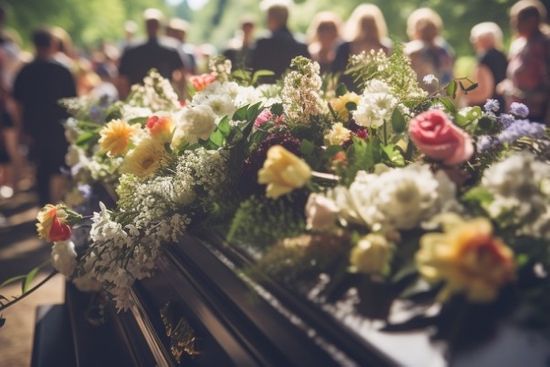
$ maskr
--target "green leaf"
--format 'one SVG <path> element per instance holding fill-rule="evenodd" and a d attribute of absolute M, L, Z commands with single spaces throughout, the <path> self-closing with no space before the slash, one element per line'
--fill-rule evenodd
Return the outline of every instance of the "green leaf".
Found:
<path fill-rule="evenodd" d="M 447 86 L 445 89 L 447 96 L 452 97 L 450 98 L 454 99 L 456 98 L 457 90 L 457 84 L 456 80 L 452 80 Z"/>
<path fill-rule="evenodd" d="M 247 120 L 247 111 L 249 106 L 247 105 L 236 110 L 233 115 L 232 120 L 237 121 L 242 121 Z"/>
<path fill-rule="evenodd" d="M 463 200 L 471 202 L 477 202 L 481 204 L 487 204 L 492 202 L 493 201 L 493 197 L 491 193 L 485 188 L 481 187 L 474 187 L 465 193 L 463 197 Z"/>
<path fill-rule="evenodd" d="M 391 122 L 393 129 L 396 133 L 401 133 L 405 131 L 406 127 L 406 122 L 404 117 L 400 110 L 397 107 L 393 112 L 391 118 Z"/>
<path fill-rule="evenodd" d="M 92 132 L 88 131 L 79 135 L 79 136 L 75 143 L 78 146 L 83 146 L 85 145 L 94 139 L 98 136 L 96 132 Z"/>
<path fill-rule="evenodd" d="M 466 91 L 464 92 L 470 92 L 476 89 L 479 85 L 478 83 L 474 83 L 472 84 L 464 90 Z"/>
<path fill-rule="evenodd" d="M 30 287 L 40 268 L 41 267 L 36 267 L 29 272 L 22 283 L 22 292 L 23 294 L 27 292 L 27 291 Z"/>
<path fill-rule="evenodd" d="M 260 78 L 273 76 L 274 74 L 274 72 L 269 70 L 257 70 L 253 75 L 252 80 L 252 84 L 255 85 L 258 81 Z"/>
<path fill-rule="evenodd" d="M 309 156 L 314 152 L 315 148 L 314 144 L 310 141 L 306 139 L 304 139 L 301 144 L 300 149 L 301 153 L 305 156 Z"/>
<path fill-rule="evenodd" d="M 405 160 L 402 153 L 401 152 L 394 144 L 389 144 L 385 146 L 382 146 L 382 149 L 386 156 L 392 164 L 398 167 L 403 167 L 405 164 Z"/>
<path fill-rule="evenodd" d="M 339 97 L 347 93 L 349 91 L 344 83 L 339 83 L 336 89 L 336 96 Z"/>
<path fill-rule="evenodd" d="M 274 103 L 270 108 L 271 112 L 276 115 L 282 115 L 284 112 L 284 108 L 282 104 L 280 103 Z"/>
<path fill-rule="evenodd" d="M 448 97 L 441 97 L 443 98 L 439 98 L 439 102 L 444 106 L 447 112 L 453 115 L 456 115 L 457 111 L 457 109 L 455 105 L 453 100 Z"/>
<path fill-rule="evenodd" d="M 20 276 L 15 276 L 10 278 L 6 280 L 0 284 L 0 288 L 2 288 L 12 283 L 16 282 L 25 278 L 27 276 L 23 275 L 18 275 Z"/>

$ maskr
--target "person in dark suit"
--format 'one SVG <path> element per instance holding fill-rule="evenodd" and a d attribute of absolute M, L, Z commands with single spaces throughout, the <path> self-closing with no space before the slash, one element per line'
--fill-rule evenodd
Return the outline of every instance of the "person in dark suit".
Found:
<path fill-rule="evenodd" d="M 292 59 L 298 56 L 310 57 L 307 47 L 304 43 L 297 41 L 287 26 L 289 11 L 288 6 L 282 3 L 272 5 L 267 8 L 267 26 L 271 33 L 269 37 L 259 39 L 256 43 L 251 55 L 250 62 L 251 69 L 255 71 L 260 70 L 269 70 L 274 72 L 274 76 L 262 79 L 261 82 L 266 83 L 272 83 L 283 74 L 290 65 Z"/>
<path fill-rule="evenodd" d="M 147 40 L 136 45 L 127 47 L 124 51 L 120 61 L 119 70 L 120 77 L 119 82 L 119 89 L 121 97 L 126 97 L 129 91 L 130 86 L 134 84 L 140 83 L 150 70 L 154 68 L 165 78 L 170 79 L 174 76 L 175 72 L 183 73 L 184 65 L 177 47 L 177 43 L 167 39 L 163 39 L 159 38 L 159 34 L 163 17 L 162 13 L 156 9 L 147 9 L 144 13 L 145 23 L 147 34 Z"/>
<path fill-rule="evenodd" d="M 55 48 L 53 34 L 48 30 L 38 30 L 33 33 L 33 40 L 36 50 L 36 58 L 30 63 L 23 67 L 16 77 L 13 89 L 13 97 L 17 101 L 22 114 L 23 130 L 31 139 L 31 151 L 36 161 L 36 176 L 38 193 L 41 205 L 52 202 L 54 203 L 60 201 L 64 192 L 65 180 L 61 174 L 62 169 L 65 165 L 65 156 L 68 146 L 64 131 L 63 123 L 68 116 L 66 110 L 57 103 L 61 98 L 76 97 L 76 86 L 74 78 L 69 69 L 54 59 Z"/>

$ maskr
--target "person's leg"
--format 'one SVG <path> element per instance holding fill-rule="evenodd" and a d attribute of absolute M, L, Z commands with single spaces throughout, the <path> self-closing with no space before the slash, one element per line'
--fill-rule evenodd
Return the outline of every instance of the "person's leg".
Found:
<path fill-rule="evenodd" d="M 50 193 L 50 185 L 51 171 L 49 167 L 45 163 L 42 159 L 38 159 L 36 167 L 36 184 L 39 201 L 40 206 L 43 206 L 51 202 Z"/>

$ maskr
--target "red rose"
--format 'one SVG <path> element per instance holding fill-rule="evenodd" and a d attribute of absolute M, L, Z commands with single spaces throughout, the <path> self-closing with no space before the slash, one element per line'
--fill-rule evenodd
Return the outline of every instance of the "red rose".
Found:
<path fill-rule="evenodd" d="M 54 242 L 63 241 L 69 240 L 71 236 L 71 228 L 66 222 L 62 222 L 58 217 L 55 217 L 52 224 L 49 234 L 50 241 Z"/>
<path fill-rule="evenodd" d="M 430 110 L 419 115 L 410 121 L 409 126 L 409 136 L 419 150 L 427 156 L 435 160 L 441 161 L 445 164 L 450 165 L 461 163 L 468 160 L 473 153 L 473 145 L 470 136 L 452 123 L 445 113 L 439 110 Z"/>

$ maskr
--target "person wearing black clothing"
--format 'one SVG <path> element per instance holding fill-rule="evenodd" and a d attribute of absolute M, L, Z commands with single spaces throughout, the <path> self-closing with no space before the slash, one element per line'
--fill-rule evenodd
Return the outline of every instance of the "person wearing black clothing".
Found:
<path fill-rule="evenodd" d="M 267 24 L 268 28 L 271 32 L 270 36 L 258 40 L 251 54 L 250 66 L 252 70 L 256 71 L 261 70 L 269 70 L 274 72 L 274 76 L 267 78 L 262 78 L 261 82 L 266 83 L 272 83 L 283 74 L 290 65 L 292 59 L 298 56 L 310 57 L 308 50 L 306 45 L 296 40 L 288 28 L 287 23 L 289 12 L 288 8 L 284 4 L 271 5 L 267 10 Z"/>
<path fill-rule="evenodd" d="M 130 86 L 134 84 L 141 83 L 143 79 L 151 69 L 155 69 L 164 77 L 171 80 L 175 71 L 183 71 L 184 66 L 180 55 L 177 49 L 177 44 L 166 39 L 160 39 L 158 36 L 161 26 L 162 14 L 158 9 L 147 9 L 144 14 L 146 28 L 148 39 L 144 42 L 138 44 L 134 46 L 130 46 L 125 49 L 121 58 L 119 67 L 120 81 L 120 95 L 123 97 L 127 96 Z"/>
<path fill-rule="evenodd" d="M 23 67 L 16 77 L 13 89 L 13 97 L 17 101 L 22 113 L 22 124 L 24 132 L 32 139 L 31 150 L 36 162 L 36 182 L 41 205 L 51 202 L 56 202 L 62 199 L 64 181 L 60 170 L 65 166 L 64 159 L 68 146 L 62 124 L 68 116 L 67 111 L 57 103 L 61 98 L 76 97 L 76 85 L 70 70 L 53 59 L 54 50 L 54 38 L 48 30 L 38 30 L 33 33 L 33 40 L 36 50 L 36 57 L 32 62 Z"/>
<path fill-rule="evenodd" d="M 468 93 L 465 97 L 467 104 L 473 106 L 483 106 L 487 99 L 496 99 L 499 103 L 501 113 L 505 109 L 505 100 L 502 94 L 498 93 L 497 88 L 498 84 L 506 79 L 506 72 L 508 65 L 507 58 L 505 54 L 498 49 L 502 47 L 502 32 L 500 28 L 497 24 L 490 22 L 484 22 L 472 27 L 470 40 L 476 51 L 477 57 L 477 64 L 475 72 L 475 78 L 478 84 L 478 88 Z"/>
<path fill-rule="evenodd" d="M 227 59 L 231 61 L 233 69 L 234 70 L 246 68 L 250 63 L 250 59 L 253 43 L 253 37 L 255 26 L 254 20 L 249 19 L 245 19 L 241 21 L 239 33 L 236 37 L 229 41 L 229 47 L 223 51 L 223 56 Z"/>

